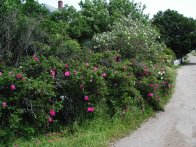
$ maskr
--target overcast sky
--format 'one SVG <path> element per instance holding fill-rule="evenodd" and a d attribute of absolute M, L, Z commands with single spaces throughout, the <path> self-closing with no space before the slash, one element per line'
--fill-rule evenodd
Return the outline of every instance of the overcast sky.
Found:
<path fill-rule="evenodd" d="M 167 9 L 177 10 L 180 13 L 188 17 L 191 17 L 196 19 L 196 0 L 133 0 L 136 2 L 141 2 L 141 3 L 146 5 L 146 10 L 144 11 L 146 14 L 150 14 L 150 18 L 151 17 L 155 14 L 160 10 L 165 11 Z M 58 0 L 37 0 L 41 3 L 45 3 L 54 7 L 57 7 L 58 5 Z M 78 9 L 79 8 L 78 3 L 81 1 L 79 0 L 63 0 L 64 4 L 72 5 Z"/>

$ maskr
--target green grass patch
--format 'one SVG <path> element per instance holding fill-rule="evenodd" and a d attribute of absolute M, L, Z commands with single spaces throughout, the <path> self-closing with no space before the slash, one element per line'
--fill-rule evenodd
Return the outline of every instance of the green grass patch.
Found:
<path fill-rule="evenodd" d="M 111 120 L 108 116 L 100 118 L 95 119 L 90 122 L 87 122 L 80 126 L 77 123 L 73 128 L 76 132 L 72 134 L 68 133 L 69 131 L 64 130 L 63 132 L 59 133 L 55 133 L 49 134 L 45 136 L 40 136 L 36 138 L 32 138 L 31 140 L 23 140 L 21 139 L 16 141 L 13 145 L 17 145 L 21 147 L 27 147 L 25 146 L 32 147 L 36 146 L 40 147 L 44 146 L 45 147 L 59 147 L 63 146 L 70 147 L 87 147 L 85 146 L 101 147 L 108 146 L 110 142 L 122 137 L 131 132 L 140 126 L 144 120 L 145 120 L 154 114 L 153 110 L 149 107 L 143 112 L 140 110 L 134 110 L 130 112 L 128 112 L 120 117 L 115 117 Z"/>

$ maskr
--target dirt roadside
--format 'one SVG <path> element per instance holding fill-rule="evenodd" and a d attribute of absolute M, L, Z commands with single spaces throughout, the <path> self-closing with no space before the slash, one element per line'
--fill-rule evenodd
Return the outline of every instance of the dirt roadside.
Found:
<path fill-rule="evenodd" d="M 112 147 L 196 147 L 196 56 L 190 55 L 189 60 L 190 62 L 186 65 L 182 66 L 178 71 L 176 86 L 175 92 L 172 98 L 165 108 L 165 111 L 157 114 L 155 118 L 151 118 L 132 134 L 116 142 Z"/>

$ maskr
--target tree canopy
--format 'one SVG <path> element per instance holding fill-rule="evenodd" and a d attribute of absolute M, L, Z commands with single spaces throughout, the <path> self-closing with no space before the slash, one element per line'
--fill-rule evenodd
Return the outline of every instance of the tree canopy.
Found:
<path fill-rule="evenodd" d="M 196 46 L 196 20 L 195 20 L 192 18 L 188 18 L 177 12 L 178 11 L 170 10 L 169 9 L 164 12 L 160 11 L 155 15 L 152 22 L 159 30 L 161 34 L 162 39 L 164 40 L 167 46 L 173 50 L 177 57 L 177 58 L 181 58 L 192 50 L 194 50 Z"/>

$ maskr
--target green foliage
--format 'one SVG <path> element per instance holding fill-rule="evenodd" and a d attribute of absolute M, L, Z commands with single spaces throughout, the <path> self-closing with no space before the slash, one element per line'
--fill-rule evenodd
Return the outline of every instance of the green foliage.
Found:
<path fill-rule="evenodd" d="M 159 57 L 158 57 L 163 64 L 166 64 L 172 66 L 173 64 L 173 62 L 176 58 L 176 56 L 174 52 L 172 52 L 174 51 L 169 48 L 165 48 L 167 49 L 163 50 L 163 52 L 159 54 Z"/>
<path fill-rule="evenodd" d="M 192 18 L 188 18 L 177 12 L 178 11 L 170 10 L 169 9 L 163 12 L 161 11 L 157 13 L 154 17 L 152 22 L 159 30 L 161 34 L 162 39 L 164 40 L 167 46 L 173 50 L 177 57 L 177 58 L 181 58 L 191 51 L 195 49 L 195 41 L 196 37 L 195 33 L 196 29 L 196 20 L 195 20 Z"/>
<path fill-rule="evenodd" d="M 160 37 L 156 30 L 152 27 L 150 23 L 144 23 L 140 20 L 133 20 L 129 18 L 123 18 L 119 21 L 115 22 L 112 28 L 112 32 L 107 32 L 100 34 L 96 35 L 93 39 L 95 43 L 94 48 L 99 51 L 110 50 L 115 50 L 119 52 L 122 56 L 124 58 L 135 58 L 139 60 L 150 60 L 152 61 L 157 59 L 158 58 L 158 54 L 162 52 L 165 48 L 166 47 L 161 44 L 156 40 Z"/>
<path fill-rule="evenodd" d="M 136 84 L 137 85 L 137 89 L 141 92 L 142 97 L 144 98 L 145 102 L 149 104 L 153 109 L 158 110 L 162 110 L 162 108 L 160 104 L 161 97 L 163 97 L 171 92 L 171 89 L 174 81 L 173 80 L 173 79 L 166 69 L 162 65 L 150 64 L 149 65 L 142 63 L 133 62 L 134 70 L 134 72 L 138 80 Z"/>
<path fill-rule="evenodd" d="M 70 45 L 66 45 L 65 40 L 71 40 L 67 33 L 68 24 L 63 22 L 58 22 L 52 21 L 45 9 L 39 4 L 33 0 L 30 0 L 25 3 L 19 3 L 13 2 L 12 5 L 10 3 L 6 2 L 2 4 L 2 9 L 5 9 L 4 14 L 0 15 L 0 20 L 2 23 L 0 27 L 0 49 L 1 55 L 0 60 L 4 62 L 5 64 L 15 66 L 26 57 L 30 56 L 37 50 L 41 48 L 49 54 L 54 54 L 54 48 L 62 48 L 64 43 L 65 48 L 70 48 Z M 33 11 L 30 10 L 33 9 Z"/>
<path fill-rule="evenodd" d="M 4 135 L 6 136 L 2 136 L 2 142 L 9 141 L 10 137 L 17 134 L 19 136 L 26 136 L 34 134 L 34 132 L 43 132 L 49 129 L 47 121 L 50 116 L 50 110 L 54 108 L 57 114 L 62 107 L 61 103 L 56 96 L 56 91 L 54 83 L 49 73 L 48 68 L 53 65 L 55 60 L 51 60 L 52 62 L 48 61 L 44 61 L 45 59 L 41 59 L 38 62 L 33 59 L 28 60 L 25 64 L 21 64 L 20 68 L 2 68 L 2 74 L 0 79 L 1 91 L 1 105 L 0 109 L 1 127 L 5 132 L 9 133 Z M 58 63 L 54 65 L 58 66 Z M 55 120 L 54 123 L 58 123 Z"/>
<path fill-rule="evenodd" d="M 60 61 L 53 57 L 45 58 L 42 54 L 33 56 L 33 57 L 20 64 L 20 68 L 10 68 L 2 67 L 1 77 L 0 81 L 1 85 L 1 106 L 0 110 L 1 124 L 1 130 L 9 133 L 2 137 L 4 141 L 9 139 L 8 136 L 15 136 L 17 133 L 19 136 L 32 135 L 39 132 L 46 132 L 50 130 L 56 130 L 60 129 L 62 123 L 64 125 L 72 124 L 76 121 L 80 122 L 105 114 L 110 114 L 110 117 L 122 115 L 130 110 L 135 109 L 145 110 L 145 107 L 150 106 L 156 110 L 160 107 L 159 99 L 163 93 L 167 93 L 171 88 L 172 82 L 169 76 L 167 77 L 167 71 L 161 67 L 157 66 L 149 65 L 149 69 L 145 64 L 144 68 L 141 63 L 125 60 L 120 61 L 117 57 L 121 56 L 116 52 L 105 52 L 101 53 L 94 53 L 92 57 L 87 60 L 87 62 L 65 65 Z M 149 84 L 158 85 L 154 90 Z M 148 93 L 153 93 L 153 96 L 149 96 Z M 55 115 L 51 114 L 54 109 Z M 8 130 L 12 128 L 12 132 Z M 88 98 L 84 99 L 86 95 Z M 94 110 L 88 110 L 92 108 Z"/>
<path fill-rule="evenodd" d="M 68 24 L 68 28 L 67 31 L 70 37 L 74 39 L 76 39 L 80 42 L 82 42 L 91 39 L 96 33 L 100 33 L 111 30 L 110 26 L 116 21 L 123 16 L 128 17 L 128 16 L 134 19 L 142 18 L 146 18 L 147 17 L 143 15 L 143 8 L 139 4 L 131 2 L 127 0 L 118 1 L 114 0 L 109 1 L 109 3 L 106 2 L 106 0 L 84 0 L 86 1 L 81 1 L 80 4 L 81 10 L 77 11 L 76 9 L 71 6 L 65 5 L 65 7 L 61 10 L 56 12 L 51 15 L 51 20 L 53 21 L 60 22 L 62 21 Z"/>
<path fill-rule="evenodd" d="M 1 0 L 0 7 L 0 16 L 5 15 L 11 11 L 20 9 L 21 1 L 19 0 Z"/>
<path fill-rule="evenodd" d="M 110 51 L 106 52 L 93 54 L 89 62 L 93 62 L 97 67 L 103 67 L 102 74 L 102 75 L 106 81 L 106 85 L 108 89 L 108 94 L 109 94 L 106 100 L 106 102 L 109 108 L 109 112 L 108 112 L 111 116 L 118 115 L 124 113 L 134 106 L 139 108 L 142 104 L 142 99 L 140 95 L 140 93 L 135 87 L 136 80 L 135 76 L 132 72 L 133 70 L 131 66 L 129 61 L 126 61 L 120 62 L 116 59 L 121 56 L 116 52 L 114 51 L 111 52 Z"/>
<path fill-rule="evenodd" d="M 1 60 L 3 60 L 11 65 L 15 64 L 16 65 L 25 57 L 33 54 L 34 51 L 40 48 L 44 49 L 47 53 L 51 55 L 55 52 L 56 48 L 65 53 L 67 51 L 68 45 L 67 40 L 71 41 L 71 37 L 81 43 L 87 42 L 91 42 L 90 38 L 91 39 L 96 33 L 100 33 L 111 30 L 111 25 L 122 16 L 134 16 L 134 19 L 143 17 L 142 10 L 140 6 L 132 2 L 126 1 L 112 1 L 108 3 L 102 0 L 96 1 L 85 1 L 80 3 L 81 9 L 82 10 L 78 11 L 74 8 L 66 5 L 63 9 L 55 12 L 51 14 L 47 13 L 46 9 L 35 1 L 33 0 L 28 0 L 24 3 L 17 1 L 12 1 L 5 0 L 5 3 L 2 3 L 2 8 L 6 13 L 6 15 L 1 15 L 1 20 L 3 23 L 0 29 L 1 38 L 0 47 L 2 54 Z M 117 12 L 117 4 L 125 10 L 116 17 L 115 9 Z M 61 51 L 57 51 L 60 52 L 55 55 L 60 57 L 62 60 L 62 56 L 59 54 Z M 9 42 L 5 41 L 9 39 Z"/>
<path fill-rule="evenodd" d="M 17 66 L 19 62 L 20 61 L 25 57 L 31 55 L 37 47 L 36 43 L 39 39 L 37 36 L 41 37 L 42 31 L 38 31 L 40 22 L 39 22 L 37 18 L 33 18 L 29 16 L 27 18 L 26 13 L 27 12 L 23 12 L 23 8 L 25 8 L 26 4 L 18 3 L 14 2 L 10 3 L 9 4 L 9 0 L 1 5 L 9 10 L 4 10 L 4 14 L 0 14 L 0 21 L 2 22 L 0 28 L 0 49 L 1 55 L 0 60 L 4 62 L 5 64 L 10 65 L 15 65 Z"/>
<path fill-rule="evenodd" d="M 68 34 L 71 38 L 78 39 L 80 41 L 84 39 L 83 37 L 88 37 L 88 36 L 93 34 L 93 33 L 90 27 L 87 23 L 86 20 L 83 15 L 74 8 L 75 7 L 65 5 L 65 7 L 59 11 L 52 13 L 50 17 L 52 21 L 60 23 L 66 23 L 68 27 L 66 28 L 60 28 L 58 29 L 65 30 L 66 30 Z"/>
<path fill-rule="evenodd" d="M 114 120 L 127 115 L 133 112 L 141 115 L 147 111 L 152 109 L 157 110 L 161 109 L 161 100 L 165 94 L 169 94 L 173 83 L 170 72 L 166 66 L 170 66 L 174 56 L 173 52 L 162 43 L 160 43 L 159 34 L 151 25 L 142 13 L 143 10 L 140 5 L 126 0 L 112 0 L 108 3 L 104 0 L 96 0 L 84 1 L 80 3 L 81 8 L 78 12 L 75 8 L 66 5 L 64 9 L 58 11 L 51 14 L 47 13 L 43 7 L 33 0 L 29 0 L 24 3 L 17 1 L 4 0 L 0 5 L 0 20 L 2 23 L 0 27 L 0 51 L 1 55 L 0 74 L 0 132 L 1 142 L 8 143 L 19 137 L 30 137 L 42 133 L 46 133 L 60 130 L 64 127 L 68 127 L 69 133 L 74 133 L 76 124 L 82 125 L 105 116 L 109 119 Z"/>
<path fill-rule="evenodd" d="M 28 16 L 37 17 L 41 17 L 46 16 L 48 12 L 47 12 L 46 8 L 42 7 L 42 5 L 40 5 L 37 1 L 31 0 L 25 0 L 25 2 L 22 6 L 22 13 L 23 13 Z"/>
<path fill-rule="evenodd" d="M 55 48 L 53 52 L 54 52 L 54 55 L 58 57 L 65 62 L 68 62 L 69 60 L 80 59 L 81 57 L 82 51 L 80 45 L 80 44 L 73 40 L 68 40 L 66 41 L 60 45 L 57 49 Z"/>
<path fill-rule="evenodd" d="M 34 138 L 30 140 L 17 140 L 16 142 L 12 143 L 13 145 L 24 146 L 60 146 L 79 147 L 77 146 L 84 147 L 89 146 L 98 147 L 102 146 L 103 147 L 107 147 L 112 142 L 108 142 L 115 138 L 121 138 L 126 134 L 132 132 L 140 126 L 141 126 L 142 122 L 146 120 L 149 117 L 154 115 L 153 111 L 149 108 L 144 112 L 139 111 L 136 109 L 126 113 L 120 117 L 116 117 L 112 119 L 108 116 L 103 115 L 99 118 L 94 119 L 85 123 L 86 124 L 80 125 L 76 123 L 73 128 L 75 134 L 71 134 L 67 131 L 50 133 L 45 136 L 40 136 L 36 139 Z"/>
<path fill-rule="evenodd" d="M 82 1 L 80 2 L 81 12 L 82 14 L 85 18 L 88 24 L 92 30 L 93 33 L 97 33 L 103 32 L 108 30 L 109 28 L 108 29 L 110 22 L 110 16 L 109 12 L 107 8 L 107 2 L 104 0 L 96 0 L 88 1 L 89 0 L 82 2 Z M 95 34 L 91 34 L 93 35 Z M 94 36 L 90 36 L 92 37 Z"/>
<path fill-rule="evenodd" d="M 108 6 L 109 14 L 110 12 L 112 22 L 114 22 L 123 16 L 126 17 L 130 17 L 130 18 L 135 20 L 136 19 L 146 18 L 146 17 L 143 13 L 144 8 L 145 10 L 145 6 L 140 5 L 142 4 L 132 2 L 128 0 L 110 0 Z"/>

